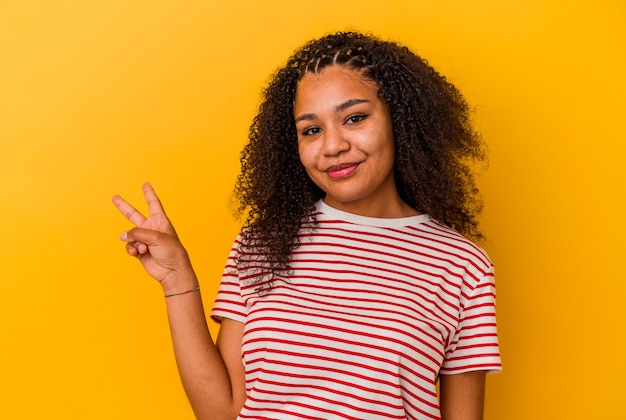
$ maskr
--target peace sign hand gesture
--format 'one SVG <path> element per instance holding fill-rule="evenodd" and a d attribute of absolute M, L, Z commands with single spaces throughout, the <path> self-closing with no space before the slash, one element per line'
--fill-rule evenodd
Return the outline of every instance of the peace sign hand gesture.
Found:
<path fill-rule="evenodd" d="M 120 239 L 126 242 L 126 249 L 128 254 L 138 258 L 148 274 L 160 282 L 166 294 L 198 286 L 187 252 L 180 241 L 172 224 L 166 215 L 161 203 L 150 183 L 144 183 L 143 188 L 144 196 L 148 206 L 149 214 L 147 218 L 119 195 L 115 195 L 112 200 L 117 209 L 136 226 L 128 231 L 121 234 Z"/>

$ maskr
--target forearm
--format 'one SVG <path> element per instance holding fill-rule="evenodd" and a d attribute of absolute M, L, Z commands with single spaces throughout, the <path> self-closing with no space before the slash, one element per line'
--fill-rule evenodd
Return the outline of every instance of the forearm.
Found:
<path fill-rule="evenodd" d="M 236 418 L 238 409 L 234 402 L 231 382 L 225 365 L 210 334 L 207 324 L 200 291 L 166 298 L 168 315 L 176 360 L 182 383 L 197 419 L 206 420 L 223 420 Z M 186 285 L 184 290 L 190 290 L 198 285 L 195 276 L 189 275 L 187 279 L 177 283 Z"/>

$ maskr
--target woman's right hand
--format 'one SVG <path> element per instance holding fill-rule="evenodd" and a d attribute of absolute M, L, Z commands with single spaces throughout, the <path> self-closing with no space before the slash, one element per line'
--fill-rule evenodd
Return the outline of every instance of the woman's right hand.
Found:
<path fill-rule="evenodd" d="M 150 183 L 144 183 L 143 189 L 144 196 L 148 206 L 149 216 L 145 216 L 117 194 L 112 199 L 113 203 L 117 208 L 135 227 L 121 234 L 120 239 L 126 242 L 126 250 L 128 254 L 139 259 L 147 273 L 161 283 L 165 294 L 175 293 L 197 287 L 197 282 L 187 252 L 180 241 L 172 224 L 166 215 L 161 203 Z"/>

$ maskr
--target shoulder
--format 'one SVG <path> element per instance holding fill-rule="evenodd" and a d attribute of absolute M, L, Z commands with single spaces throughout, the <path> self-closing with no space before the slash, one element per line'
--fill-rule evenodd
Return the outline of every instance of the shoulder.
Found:
<path fill-rule="evenodd" d="M 430 217 L 427 222 L 418 227 L 421 232 L 424 239 L 428 241 L 434 247 L 439 248 L 442 252 L 446 252 L 458 259 L 463 260 L 476 265 L 484 269 L 488 269 L 493 266 L 492 262 L 484 249 L 461 234 L 453 229 Z"/>

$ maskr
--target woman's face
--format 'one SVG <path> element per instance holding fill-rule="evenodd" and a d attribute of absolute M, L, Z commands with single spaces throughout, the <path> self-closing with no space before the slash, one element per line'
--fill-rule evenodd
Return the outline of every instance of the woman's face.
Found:
<path fill-rule="evenodd" d="M 324 200 L 327 204 L 338 209 L 366 216 L 377 217 L 399 217 L 393 212 L 395 206 L 401 203 L 396 187 L 393 173 L 394 159 L 394 143 L 391 120 L 387 106 L 378 96 L 378 84 L 361 76 L 359 72 L 339 66 L 330 66 L 317 73 L 309 73 L 302 78 L 297 88 L 294 105 L 294 115 L 298 137 L 298 147 L 300 159 L 312 181 L 326 193 Z"/>

